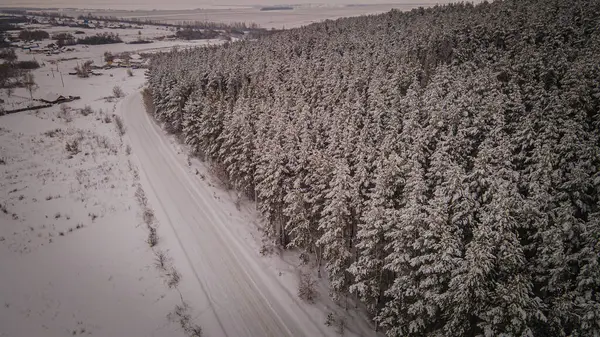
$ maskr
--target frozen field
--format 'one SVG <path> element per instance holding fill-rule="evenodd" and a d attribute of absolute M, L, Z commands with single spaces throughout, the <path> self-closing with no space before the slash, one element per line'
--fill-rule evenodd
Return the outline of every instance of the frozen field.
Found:
<path fill-rule="evenodd" d="M 264 28 L 291 28 L 325 20 L 343 17 L 382 13 L 394 8 L 409 10 L 419 6 L 412 4 L 378 4 L 374 5 L 348 6 L 328 6 L 322 5 L 298 6 L 291 10 L 277 10 L 261 11 L 260 7 L 252 6 L 234 6 L 227 8 L 217 8 L 186 10 L 140 11 L 125 11 L 121 10 L 109 11 L 85 11 L 97 15 L 108 15 L 125 18 L 135 18 L 172 23 L 187 21 L 239 22 L 255 23 Z M 72 11 L 66 10 L 67 15 L 80 15 L 79 11 Z"/>
<path fill-rule="evenodd" d="M 139 0 L 124 2 L 112 0 L 102 1 L 69 1 L 31 0 L 19 1 L 9 0 L 0 6 L 12 7 L 56 8 L 67 15 L 74 16 L 90 13 L 95 15 L 147 19 L 171 23 L 187 21 L 238 22 L 255 23 L 265 28 L 291 28 L 325 20 L 343 17 L 382 13 L 394 8 L 402 10 L 408 10 L 421 6 L 428 6 L 451 1 L 445 0 L 434 1 L 428 0 L 404 1 L 381 0 L 374 2 L 364 2 L 352 0 L 337 0 L 324 2 L 301 0 L 289 2 L 279 0 L 247 1 L 238 0 L 230 1 L 222 4 L 214 1 L 202 1 L 180 0 L 171 2 L 157 1 L 148 2 Z M 289 5 L 294 8 L 290 10 L 279 10 L 261 11 L 262 6 Z"/>
<path fill-rule="evenodd" d="M 0 6 L 7 7 L 64 8 L 93 9 L 142 10 L 151 10 L 155 9 L 159 10 L 209 8 L 224 8 L 261 6 L 284 5 L 331 5 L 338 6 L 342 5 L 397 4 L 411 4 L 434 5 L 438 3 L 446 3 L 451 1 L 443 0 L 379 0 L 375 1 L 355 0 L 294 0 L 290 1 L 286 0 L 230 0 L 225 2 L 221 2 L 213 0 L 176 0 L 172 1 L 154 0 L 134 0 L 125 2 L 118 0 L 85 0 L 81 1 L 75 0 L 5 0 Z"/>

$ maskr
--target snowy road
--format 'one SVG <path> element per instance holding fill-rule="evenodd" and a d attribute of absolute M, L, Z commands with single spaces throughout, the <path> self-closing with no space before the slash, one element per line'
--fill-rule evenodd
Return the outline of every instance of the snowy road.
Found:
<path fill-rule="evenodd" d="M 233 337 L 250 336 L 321 336 L 325 334 L 321 322 L 312 322 L 299 307 L 289 304 L 296 300 L 290 297 L 295 295 L 285 291 L 257 259 L 227 228 L 227 222 L 231 221 L 230 210 L 223 210 L 223 203 L 214 199 L 212 193 L 200 189 L 199 178 L 189 172 L 184 160 L 177 154 L 160 128 L 145 112 L 140 92 L 126 98 L 121 102 L 119 111 L 125 122 L 129 139 L 138 162 L 144 188 L 162 226 L 170 226 L 175 234 L 177 241 L 185 256 L 179 263 L 189 263 L 198 288 L 190 302 L 203 312 L 199 322 L 208 335 Z"/>

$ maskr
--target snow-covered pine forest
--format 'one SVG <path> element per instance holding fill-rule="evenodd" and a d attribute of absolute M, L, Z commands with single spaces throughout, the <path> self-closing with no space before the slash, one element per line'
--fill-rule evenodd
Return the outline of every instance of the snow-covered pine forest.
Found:
<path fill-rule="evenodd" d="M 265 223 L 265 234 L 281 246 L 300 250 L 309 263 L 322 266 L 323 276 L 329 278 L 333 298 L 343 305 L 346 296 L 360 298 L 381 330 L 389 336 L 599 336 L 600 325 L 600 2 L 593 0 L 508 0 L 476 5 L 460 4 L 325 22 L 283 32 L 255 41 L 243 41 L 214 47 L 175 51 L 155 57 L 148 73 L 156 117 L 171 132 L 178 135 L 232 187 L 256 201 Z"/>

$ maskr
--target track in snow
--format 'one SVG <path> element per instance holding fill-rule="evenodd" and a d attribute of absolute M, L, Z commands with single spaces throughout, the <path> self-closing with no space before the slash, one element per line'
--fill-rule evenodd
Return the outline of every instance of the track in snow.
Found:
<path fill-rule="evenodd" d="M 281 300 L 282 296 L 295 296 L 286 292 L 281 285 L 268 279 L 274 276 L 265 274 L 261 266 L 239 243 L 226 227 L 231 218 L 223 209 L 223 204 L 215 200 L 209 192 L 201 190 L 196 176 L 189 173 L 186 166 L 176 155 L 166 136 L 145 111 L 140 92 L 124 98 L 120 105 L 120 112 L 127 127 L 127 135 L 137 159 L 146 192 L 153 194 L 158 203 L 151 206 L 162 215 L 161 226 L 171 226 L 198 283 L 197 297 L 189 300 L 204 311 L 200 325 L 204 328 L 211 324 L 212 336 L 240 337 L 245 336 L 261 337 L 266 336 L 320 336 L 325 334 L 321 323 L 312 321 L 300 308 L 288 305 L 296 299 Z"/>

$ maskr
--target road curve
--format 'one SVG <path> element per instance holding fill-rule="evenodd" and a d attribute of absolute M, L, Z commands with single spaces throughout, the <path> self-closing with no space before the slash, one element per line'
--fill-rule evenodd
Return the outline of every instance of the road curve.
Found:
<path fill-rule="evenodd" d="M 125 122 L 128 137 L 141 172 L 144 177 L 143 186 L 147 193 L 152 193 L 159 203 L 151 206 L 165 215 L 161 220 L 161 226 L 171 226 L 187 261 L 178 261 L 178 263 L 188 262 L 198 285 L 197 298 L 189 299 L 194 304 L 200 303 L 204 311 L 211 311 L 212 322 L 198 322 L 202 326 L 211 324 L 212 336 L 219 335 L 229 337 L 251 337 L 318 336 L 322 334 L 321 329 L 313 324 L 305 325 L 306 319 L 294 317 L 297 310 L 286 307 L 286 301 L 279 301 L 280 293 L 273 293 L 260 264 L 253 261 L 226 228 L 229 217 L 222 209 L 222 204 L 214 199 L 210 193 L 200 189 L 195 176 L 189 173 L 160 128 L 145 112 L 140 92 L 127 97 L 120 103 L 118 112 Z"/>

